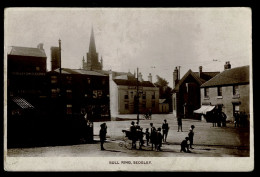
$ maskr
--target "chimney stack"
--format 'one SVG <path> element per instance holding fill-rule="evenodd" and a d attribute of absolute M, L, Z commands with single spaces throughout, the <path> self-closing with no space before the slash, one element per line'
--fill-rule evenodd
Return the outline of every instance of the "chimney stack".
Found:
<path fill-rule="evenodd" d="M 179 72 L 177 67 L 176 67 L 173 73 L 173 90 L 175 88 L 178 83 L 179 79 Z"/>
<path fill-rule="evenodd" d="M 43 47 L 43 43 L 39 43 L 37 46 L 38 49 L 43 50 L 44 50 Z"/>
<path fill-rule="evenodd" d="M 229 61 L 227 61 L 224 66 L 224 70 L 226 70 L 231 69 L 231 65 Z"/>
<path fill-rule="evenodd" d="M 201 77 L 202 71 L 202 66 L 199 66 L 199 77 Z"/>
<path fill-rule="evenodd" d="M 149 73 L 148 80 L 148 81 L 152 83 L 152 77 L 151 73 Z"/>
<path fill-rule="evenodd" d="M 141 72 L 139 72 L 138 77 L 138 79 L 141 83 L 143 81 Z"/>

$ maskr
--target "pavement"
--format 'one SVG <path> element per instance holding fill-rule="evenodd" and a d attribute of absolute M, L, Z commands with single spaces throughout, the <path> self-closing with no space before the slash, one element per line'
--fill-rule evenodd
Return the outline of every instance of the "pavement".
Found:
<path fill-rule="evenodd" d="M 212 124 L 198 120 L 187 119 L 183 119 L 183 132 L 178 132 L 177 119 L 173 114 L 153 114 L 151 120 L 140 119 L 140 125 L 144 130 L 150 127 L 150 123 L 152 122 L 156 128 L 161 127 L 164 119 L 166 119 L 170 127 L 166 143 L 163 143 L 162 147 L 162 151 L 157 152 L 151 150 L 151 146 L 146 146 L 141 149 L 143 150 L 135 149 L 131 149 L 130 141 L 126 139 L 122 130 L 124 129 L 128 129 L 132 120 L 136 119 L 136 115 L 124 115 L 117 120 L 121 121 L 107 121 L 107 140 L 104 145 L 105 151 L 100 151 L 100 145 L 98 136 L 101 122 L 94 122 L 94 142 L 91 144 L 82 144 L 63 146 L 37 147 L 33 148 L 18 148 L 8 149 L 8 156 L 15 157 L 123 157 L 191 157 L 249 157 L 249 128 L 235 128 L 233 123 L 227 123 L 227 127 L 212 127 Z M 191 125 L 195 125 L 194 134 L 194 148 L 191 153 L 186 153 L 180 152 L 180 143 L 188 134 L 189 129 Z"/>

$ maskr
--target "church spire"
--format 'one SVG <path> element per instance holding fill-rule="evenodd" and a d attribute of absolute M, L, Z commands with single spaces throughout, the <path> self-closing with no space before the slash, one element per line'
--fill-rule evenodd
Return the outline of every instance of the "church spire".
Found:
<path fill-rule="evenodd" d="M 96 53 L 96 48 L 94 34 L 93 25 L 92 27 L 90 39 L 89 49 L 89 53 Z"/>

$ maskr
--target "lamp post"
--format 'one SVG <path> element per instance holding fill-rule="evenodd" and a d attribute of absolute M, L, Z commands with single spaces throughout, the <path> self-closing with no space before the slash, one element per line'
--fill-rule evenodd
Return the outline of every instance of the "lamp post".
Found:
<path fill-rule="evenodd" d="M 137 97 L 136 95 L 137 102 L 136 100 L 137 108 L 137 122 L 139 122 L 139 93 L 138 80 L 139 75 L 138 66 L 137 68 Z"/>

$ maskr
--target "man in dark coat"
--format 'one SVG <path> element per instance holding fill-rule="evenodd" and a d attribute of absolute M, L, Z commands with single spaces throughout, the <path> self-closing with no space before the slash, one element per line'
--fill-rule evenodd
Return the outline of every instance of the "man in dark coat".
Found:
<path fill-rule="evenodd" d="M 163 140 L 165 143 L 167 138 L 169 127 L 169 126 L 166 119 L 165 118 L 163 125 L 162 123 L 163 136 Z"/>
<path fill-rule="evenodd" d="M 106 129 L 105 124 L 101 124 L 100 126 L 101 128 L 99 132 L 99 134 L 101 145 L 101 150 L 105 150 L 103 146 L 104 142 L 105 142 L 106 134 Z"/>
<path fill-rule="evenodd" d="M 190 131 L 189 131 L 188 135 L 190 143 L 190 148 L 193 149 L 195 149 L 192 147 L 193 143 L 194 131 L 193 131 L 195 127 L 194 125 L 191 125 Z"/>
<path fill-rule="evenodd" d="M 162 141 L 163 137 L 161 133 L 161 128 L 159 128 L 157 129 L 156 140 L 156 151 L 161 151 Z"/>
<path fill-rule="evenodd" d="M 227 117 L 225 113 L 223 112 L 221 112 L 222 124 L 223 127 L 226 127 L 226 121 Z"/>
<path fill-rule="evenodd" d="M 181 116 L 178 116 L 177 120 L 178 122 L 178 133 L 181 128 L 181 133 L 182 131 L 182 120 Z"/>
<path fill-rule="evenodd" d="M 156 130 L 154 126 L 153 127 L 153 123 L 150 123 L 151 128 L 150 137 L 150 141 L 152 145 L 152 151 L 153 149 L 154 145 L 156 150 Z"/>
<path fill-rule="evenodd" d="M 130 130 L 132 142 L 132 148 L 136 148 L 136 128 L 135 123 L 133 120 L 131 123 Z"/>
<path fill-rule="evenodd" d="M 180 152 L 183 152 L 181 151 L 186 152 L 190 152 L 189 149 L 188 140 L 190 139 L 187 137 L 186 136 L 185 140 L 183 140 L 181 144 L 181 148 Z"/>

